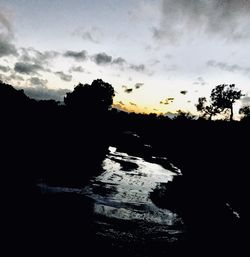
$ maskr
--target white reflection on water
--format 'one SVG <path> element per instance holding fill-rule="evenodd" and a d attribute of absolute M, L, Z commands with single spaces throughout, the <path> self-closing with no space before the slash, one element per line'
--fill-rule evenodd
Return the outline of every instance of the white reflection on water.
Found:
<path fill-rule="evenodd" d="M 172 231 L 172 234 L 181 233 L 180 229 L 182 222 L 180 218 L 169 210 L 161 209 L 154 205 L 148 195 L 156 188 L 159 183 L 166 183 L 172 180 L 175 174 L 171 171 L 164 168 L 160 165 L 148 162 L 142 158 L 131 156 L 125 153 L 117 152 L 114 147 L 110 147 L 110 153 L 104 161 L 103 164 L 103 168 L 104 172 L 100 175 L 94 178 L 88 186 L 83 191 L 84 194 L 90 197 L 94 200 L 94 212 L 97 217 L 99 217 L 99 221 L 105 219 L 106 225 L 106 230 L 108 233 L 109 221 L 112 228 L 113 219 L 125 222 L 137 222 L 137 230 L 141 230 L 141 233 L 147 233 L 145 230 L 145 224 L 148 224 L 148 232 L 150 231 L 149 227 L 153 228 L 155 225 L 161 233 L 163 230 Z M 134 168 L 128 170 L 127 166 L 127 164 Z"/>

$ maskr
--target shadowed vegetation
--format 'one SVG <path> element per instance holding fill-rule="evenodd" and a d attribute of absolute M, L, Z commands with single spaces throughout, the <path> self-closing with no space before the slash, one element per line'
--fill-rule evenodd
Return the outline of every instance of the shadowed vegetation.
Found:
<path fill-rule="evenodd" d="M 177 117 L 173 120 L 165 116 L 152 114 L 148 115 L 122 112 L 111 108 L 115 91 L 110 84 L 98 79 L 89 84 L 80 84 L 64 97 L 64 104 L 51 100 L 37 101 L 26 96 L 22 90 L 16 90 L 11 85 L 0 83 L 1 139 L 1 160 L 5 168 L 1 173 L 4 186 L 7 193 L 4 203 L 6 204 L 6 220 L 10 221 L 9 232 L 18 231 L 17 237 L 21 237 L 21 231 L 25 229 L 25 224 L 36 224 L 27 232 L 38 236 L 38 242 L 28 236 L 29 240 L 39 247 L 41 238 L 46 238 L 46 248 L 53 239 L 48 232 L 58 237 L 54 243 L 64 242 L 70 245 L 76 244 L 76 249 L 80 249 L 81 241 L 75 236 L 67 236 L 84 231 L 85 236 L 89 236 L 85 243 L 92 243 L 95 239 L 91 211 L 93 207 L 91 201 L 82 200 L 77 194 L 43 195 L 36 185 L 42 182 L 50 185 L 82 188 L 95 175 L 103 171 L 101 165 L 110 145 L 116 146 L 119 150 L 160 164 L 171 169 L 170 161 L 166 164 L 166 157 L 182 170 L 183 175 L 166 185 L 160 185 L 150 195 L 153 202 L 158 206 L 172 210 L 182 217 L 187 227 L 189 239 L 176 250 L 172 249 L 170 244 L 161 247 L 171 249 L 176 253 L 180 253 L 180 249 L 193 251 L 197 244 L 212 251 L 217 247 L 222 250 L 230 245 L 229 251 L 240 248 L 244 238 L 240 237 L 242 221 L 234 215 L 233 210 L 241 217 L 246 214 L 248 190 L 247 180 L 248 162 L 248 153 L 243 146 L 249 144 L 249 106 L 240 108 L 241 122 L 233 121 L 233 103 L 242 96 L 241 90 L 235 90 L 235 85 L 219 85 L 211 92 L 211 105 L 206 105 L 206 98 L 200 98 L 197 107 L 208 119 L 195 119 L 192 114 L 179 111 Z M 227 109 L 231 110 L 230 122 L 221 120 L 211 121 L 212 116 Z M 103 246 L 111 256 L 119 253 L 119 246 L 112 246 L 113 242 L 95 242 Z M 119 163 L 126 172 L 138 168 L 135 164 L 126 162 L 121 159 Z"/>

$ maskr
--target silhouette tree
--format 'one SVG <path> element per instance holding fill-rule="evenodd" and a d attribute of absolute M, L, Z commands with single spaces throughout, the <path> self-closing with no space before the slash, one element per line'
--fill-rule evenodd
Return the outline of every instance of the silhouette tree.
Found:
<path fill-rule="evenodd" d="M 236 90 L 234 84 L 226 85 L 228 84 L 223 84 L 215 87 L 212 91 L 210 97 L 210 105 L 207 105 L 207 99 L 204 97 L 200 97 L 198 100 L 198 104 L 196 104 L 197 111 L 203 113 L 203 117 L 209 116 L 209 120 L 211 120 L 213 115 L 214 116 L 226 110 L 230 110 L 230 121 L 234 120 L 233 119 L 233 104 L 243 96 L 241 90 Z"/>
<path fill-rule="evenodd" d="M 75 111 L 86 112 L 93 114 L 101 113 L 105 112 L 110 109 L 113 103 L 113 97 L 115 96 L 113 87 L 109 84 L 100 79 L 98 79 L 93 81 L 91 85 L 87 84 L 79 84 L 75 87 L 73 92 L 67 93 L 64 99 L 64 102 L 67 107 Z"/>
<path fill-rule="evenodd" d="M 29 97 L 26 96 L 24 92 L 24 90 L 16 90 L 15 88 L 8 84 L 6 84 L 1 81 L 0 82 L 0 109 L 2 114 L 3 112 L 6 114 L 11 111 L 16 111 L 14 112 L 21 111 L 24 107 L 28 106 L 27 105 L 30 101 Z"/>
<path fill-rule="evenodd" d="M 233 119 L 233 104 L 243 96 L 241 90 L 237 90 L 235 87 L 235 84 L 229 84 L 231 85 L 223 84 L 221 85 L 219 85 L 214 88 L 211 93 L 211 99 L 212 105 L 213 107 L 223 111 L 227 109 L 231 110 L 230 111 L 230 121 L 234 120 Z"/>
<path fill-rule="evenodd" d="M 180 110 L 177 111 L 177 116 L 173 119 L 176 120 L 180 121 L 189 120 L 194 120 L 195 116 L 190 113 L 191 112 L 187 112 Z"/>
<path fill-rule="evenodd" d="M 243 116 L 242 120 L 249 119 L 250 119 L 250 106 L 245 106 L 241 108 L 240 107 L 239 114 L 243 115 Z"/>
<path fill-rule="evenodd" d="M 206 97 L 201 97 L 199 98 L 198 99 L 198 104 L 196 104 L 197 111 L 201 112 L 203 117 L 207 117 L 208 116 L 210 121 L 212 118 L 212 116 L 214 116 L 221 112 L 220 108 L 217 107 L 212 105 L 213 104 L 207 105 L 207 101 Z"/>

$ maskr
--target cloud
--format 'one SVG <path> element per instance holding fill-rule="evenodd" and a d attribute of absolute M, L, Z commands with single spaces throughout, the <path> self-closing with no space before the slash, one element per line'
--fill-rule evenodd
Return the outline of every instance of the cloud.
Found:
<path fill-rule="evenodd" d="M 138 105 L 132 102 L 129 102 L 129 104 L 133 106 L 137 106 Z"/>
<path fill-rule="evenodd" d="M 17 73 L 13 73 L 8 77 L 12 80 L 13 80 L 17 81 L 16 80 L 20 81 L 24 81 L 24 78 L 22 76 L 15 74 Z"/>
<path fill-rule="evenodd" d="M 184 37 L 188 37 L 192 38 L 194 35 L 199 36 L 205 35 L 208 37 L 219 37 L 226 40 L 239 40 L 247 38 L 250 38 L 249 28 L 250 24 L 249 16 L 250 14 L 250 1 L 246 0 L 213 0 L 209 1 L 199 0 L 163 0 L 162 3 L 161 10 L 160 25 L 152 28 L 153 37 L 158 40 L 164 40 L 170 43 L 175 43 Z"/>
<path fill-rule="evenodd" d="M 188 92 L 187 90 L 184 90 L 180 91 L 180 94 L 186 95 Z"/>
<path fill-rule="evenodd" d="M 163 116 L 165 116 L 171 119 L 175 118 L 177 115 L 177 114 L 171 112 L 167 112 L 163 114 L 165 115 Z"/>
<path fill-rule="evenodd" d="M 205 81 L 202 77 L 198 77 L 193 83 L 195 85 L 199 85 L 203 86 L 207 84 L 207 82 L 205 82 Z"/>
<path fill-rule="evenodd" d="M 173 57 L 173 55 L 169 54 L 165 54 L 164 58 L 165 57 L 167 59 L 172 59 Z"/>
<path fill-rule="evenodd" d="M 122 88 L 123 88 L 125 93 L 132 93 L 133 89 L 134 88 L 128 88 L 127 86 L 123 85 Z"/>
<path fill-rule="evenodd" d="M 5 13 L 3 13 L 3 10 L 0 10 L 0 35 L 3 34 L 13 34 L 12 27 L 12 25 L 9 19 Z"/>
<path fill-rule="evenodd" d="M 124 106 L 118 103 L 115 104 L 114 103 L 112 107 L 118 110 L 118 111 L 129 112 L 127 108 Z"/>
<path fill-rule="evenodd" d="M 13 40 L 13 32 L 12 25 L 6 12 L 1 8 L 0 13 L 0 58 L 5 56 L 9 56 L 12 55 L 17 56 L 17 51 L 15 45 L 10 42 Z"/>
<path fill-rule="evenodd" d="M 46 87 L 46 85 L 48 82 L 48 80 L 41 79 L 37 77 L 32 77 L 29 79 L 28 80 L 32 86 L 35 86 Z"/>
<path fill-rule="evenodd" d="M 122 106 L 126 105 L 121 101 L 117 102 Z"/>
<path fill-rule="evenodd" d="M 80 36 L 83 40 L 98 44 L 99 44 L 101 39 L 103 38 L 103 34 L 100 29 L 100 28 L 93 26 L 94 27 L 87 28 L 81 27 L 76 29 L 72 34 L 78 36 Z"/>
<path fill-rule="evenodd" d="M 6 39 L 4 39 L 0 38 L 0 58 L 5 56 L 9 56 L 11 55 L 16 56 L 18 55 L 17 52 L 15 45 L 14 45 L 11 43 Z"/>
<path fill-rule="evenodd" d="M 119 57 L 114 59 L 113 58 L 112 64 L 121 65 L 121 66 L 125 64 L 126 62 L 126 60 L 121 57 Z"/>
<path fill-rule="evenodd" d="M 170 97 L 169 97 L 165 99 L 161 101 L 160 100 L 160 104 L 168 105 L 169 104 L 173 102 L 174 100 L 174 98 Z"/>
<path fill-rule="evenodd" d="M 137 65 L 131 64 L 129 67 L 129 68 L 138 72 L 142 72 L 145 71 L 146 68 L 144 64 Z"/>
<path fill-rule="evenodd" d="M 132 93 L 133 89 L 131 88 L 127 88 L 123 91 L 126 93 Z"/>
<path fill-rule="evenodd" d="M 38 71 L 45 71 L 45 70 L 41 65 L 37 64 L 32 64 L 21 62 L 17 62 L 15 65 L 14 69 L 16 73 L 17 72 L 22 74 L 31 75 L 38 74 Z"/>
<path fill-rule="evenodd" d="M 246 96 L 241 98 L 241 102 L 243 106 L 247 106 L 250 105 L 250 96 Z"/>
<path fill-rule="evenodd" d="M 136 83 L 135 86 L 136 90 L 137 89 L 141 88 L 144 84 L 145 83 Z"/>
<path fill-rule="evenodd" d="M 110 64 L 112 61 L 112 56 L 105 54 L 107 53 L 102 52 L 102 53 L 95 54 L 93 57 L 93 61 L 98 65 L 103 65 Z"/>
<path fill-rule="evenodd" d="M 78 72 L 82 73 L 86 71 L 80 66 L 72 66 L 69 70 L 70 73 L 74 72 Z"/>
<path fill-rule="evenodd" d="M 39 65 L 49 65 L 49 62 L 60 55 L 59 52 L 55 51 L 46 51 L 42 52 L 31 47 L 29 48 L 22 48 L 20 49 L 21 55 L 20 53 L 19 61 L 27 63 L 31 63 Z"/>
<path fill-rule="evenodd" d="M 5 72 L 5 73 L 9 71 L 10 71 L 10 67 L 8 66 L 4 66 L 0 65 L 0 71 Z"/>
<path fill-rule="evenodd" d="M 70 82 L 72 79 L 72 75 L 65 74 L 63 71 L 58 71 L 53 73 L 58 76 L 59 76 L 61 80 L 68 82 Z"/>
<path fill-rule="evenodd" d="M 80 51 L 71 51 L 70 50 L 66 51 L 63 55 L 65 57 L 72 58 L 76 61 L 83 61 L 87 60 L 88 56 L 87 55 L 87 51 L 84 50 Z"/>
<path fill-rule="evenodd" d="M 16 83 L 16 81 L 18 85 L 20 83 L 20 81 L 24 81 L 24 78 L 23 77 L 16 74 L 16 73 L 13 72 L 9 75 L 0 74 L 0 80 L 7 83 Z"/>
<path fill-rule="evenodd" d="M 28 95 L 31 99 L 32 98 L 39 100 L 50 100 L 52 99 L 58 101 L 63 101 L 63 99 L 66 94 L 66 93 L 71 92 L 67 89 L 48 89 L 47 87 L 39 86 L 31 86 L 29 87 L 22 87 L 22 88 L 27 96 Z"/>
<path fill-rule="evenodd" d="M 249 74 L 250 72 L 250 67 L 245 67 L 234 64 L 234 65 L 229 64 L 225 62 L 217 62 L 213 60 L 209 60 L 207 63 L 207 66 L 210 67 L 218 68 L 225 71 L 232 72 L 243 72 L 245 74 Z"/>

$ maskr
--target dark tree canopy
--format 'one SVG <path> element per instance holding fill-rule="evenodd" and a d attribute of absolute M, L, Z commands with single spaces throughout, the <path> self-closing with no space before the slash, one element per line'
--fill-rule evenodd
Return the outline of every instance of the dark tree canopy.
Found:
<path fill-rule="evenodd" d="M 219 85 L 214 88 L 211 93 L 211 101 L 213 106 L 224 111 L 224 110 L 229 109 L 230 111 L 230 119 L 232 122 L 233 118 L 233 104 L 243 96 L 241 90 L 237 90 L 235 87 L 235 84 L 231 84 L 227 85 L 228 84 L 221 84 L 223 85 Z"/>
<path fill-rule="evenodd" d="M 221 110 L 215 106 L 211 105 L 213 104 L 207 105 L 207 99 L 205 97 L 201 97 L 199 98 L 198 99 L 198 104 L 196 104 L 197 111 L 201 112 L 203 115 L 203 117 L 207 117 L 208 116 L 210 121 L 212 118 L 212 116 L 214 116 L 221 112 Z"/>
<path fill-rule="evenodd" d="M 245 106 L 241 108 L 240 107 L 239 114 L 243 115 L 242 120 L 244 120 L 248 119 L 246 120 L 250 119 L 250 106 Z"/>
<path fill-rule="evenodd" d="M 110 109 L 113 103 L 113 97 L 115 96 L 113 87 L 109 84 L 100 79 L 98 79 L 93 81 L 91 85 L 87 84 L 79 84 L 75 87 L 73 92 L 67 93 L 65 99 L 64 97 L 64 102 L 67 107 L 75 111 L 88 112 L 93 113 L 100 112 L 104 112 Z"/>
<path fill-rule="evenodd" d="M 236 89 L 234 84 L 226 85 L 228 84 L 223 84 L 215 87 L 212 91 L 210 97 L 210 105 L 207 104 L 207 99 L 204 97 L 200 97 L 198 100 L 198 104 L 196 104 L 197 111 L 203 113 L 203 117 L 209 116 L 210 121 L 211 120 L 213 115 L 214 116 L 227 110 L 230 110 L 230 119 L 232 122 L 233 118 L 233 104 L 243 96 L 242 92 L 241 91 Z"/>

